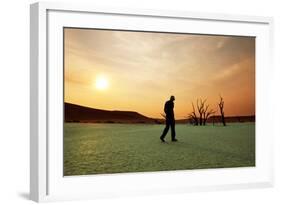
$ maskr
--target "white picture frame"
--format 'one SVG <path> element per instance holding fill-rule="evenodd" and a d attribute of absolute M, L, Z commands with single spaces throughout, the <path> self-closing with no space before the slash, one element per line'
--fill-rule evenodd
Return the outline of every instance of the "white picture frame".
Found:
<path fill-rule="evenodd" d="M 98 8 L 93 5 L 62 3 L 53 3 L 40 2 L 31 5 L 30 16 L 30 110 L 30 198 L 36 202 L 47 201 L 79 199 L 150 194 L 229 189 L 261 187 L 273 187 L 273 132 L 270 128 L 270 119 L 273 119 L 273 106 L 271 106 L 272 88 L 271 79 L 273 75 L 272 58 L 273 36 L 273 19 L 269 17 L 248 16 L 178 11 L 166 11 L 131 9 L 109 8 Z M 250 168 L 233 168 L 142 173 L 118 174 L 90 176 L 63 177 L 62 170 L 62 109 L 60 105 L 62 98 L 62 33 L 63 27 L 83 27 L 132 30 L 142 30 L 231 35 L 239 35 L 256 36 L 256 47 L 256 167 Z"/>

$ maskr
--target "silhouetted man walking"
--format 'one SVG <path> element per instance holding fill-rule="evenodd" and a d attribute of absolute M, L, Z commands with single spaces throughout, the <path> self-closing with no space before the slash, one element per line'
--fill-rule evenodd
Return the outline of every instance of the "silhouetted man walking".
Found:
<path fill-rule="evenodd" d="M 165 142 L 164 138 L 169 130 L 169 127 L 171 127 L 171 135 L 172 141 L 176 141 L 178 140 L 174 137 L 176 136 L 175 129 L 175 121 L 173 107 L 174 109 L 174 103 L 175 97 L 171 95 L 170 100 L 169 99 L 166 103 L 165 102 L 164 111 L 166 115 L 166 126 L 160 138 L 162 142 Z"/>

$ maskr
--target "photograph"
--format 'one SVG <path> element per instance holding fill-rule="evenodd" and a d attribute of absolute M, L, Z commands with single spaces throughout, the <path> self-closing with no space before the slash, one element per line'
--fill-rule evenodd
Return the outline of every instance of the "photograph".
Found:
<path fill-rule="evenodd" d="M 63 176 L 153 172 L 168 171 L 256 167 L 256 150 L 255 123 L 256 115 L 255 72 L 256 50 L 256 36 L 219 35 L 194 33 L 183 33 L 156 31 L 122 30 L 70 27 L 63 27 L 63 109 L 64 113 L 63 128 Z"/>

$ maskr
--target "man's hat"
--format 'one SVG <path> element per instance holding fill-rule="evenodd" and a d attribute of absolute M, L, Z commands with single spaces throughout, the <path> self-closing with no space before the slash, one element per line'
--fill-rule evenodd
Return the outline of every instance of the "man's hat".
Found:
<path fill-rule="evenodd" d="M 175 97 L 172 95 L 170 98 L 170 100 L 175 100 Z"/>

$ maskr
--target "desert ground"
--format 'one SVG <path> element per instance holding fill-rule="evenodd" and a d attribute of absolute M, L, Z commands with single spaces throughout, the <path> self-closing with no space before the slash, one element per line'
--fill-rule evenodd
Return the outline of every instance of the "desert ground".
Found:
<path fill-rule="evenodd" d="M 220 125 L 195 126 L 183 124 L 176 124 L 176 131 L 178 142 L 171 142 L 170 131 L 166 137 L 166 143 L 162 143 L 159 138 L 164 128 L 163 124 L 159 125 L 155 124 L 146 124 L 86 123 L 64 123 L 64 176 L 101 174 L 135 172 L 148 172 L 157 171 L 180 170 L 215 168 L 244 167 L 248 167 L 255 166 L 255 122 L 249 122 L 247 123 L 229 123 L 224 127 Z"/>

